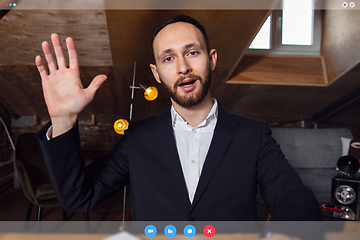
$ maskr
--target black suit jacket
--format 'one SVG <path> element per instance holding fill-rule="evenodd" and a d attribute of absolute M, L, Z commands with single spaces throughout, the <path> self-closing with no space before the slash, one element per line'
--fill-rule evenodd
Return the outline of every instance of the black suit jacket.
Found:
<path fill-rule="evenodd" d="M 131 187 L 131 207 L 133 220 L 257 220 L 256 199 L 258 183 L 262 197 L 265 201 L 273 220 L 320 220 L 321 216 L 317 201 L 312 191 L 303 185 L 301 179 L 288 163 L 274 139 L 268 126 L 265 122 L 233 114 L 227 111 L 219 104 L 218 118 L 213 137 L 202 171 L 192 205 L 189 199 L 172 129 L 170 108 L 151 118 L 137 122 L 131 123 L 130 127 L 108 155 L 84 168 L 77 125 L 66 133 L 49 141 L 44 137 L 49 125 L 45 126 L 37 135 L 59 202 L 65 210 L 82 212 L 89 210 L 99 202 L 130 183 Z"/>

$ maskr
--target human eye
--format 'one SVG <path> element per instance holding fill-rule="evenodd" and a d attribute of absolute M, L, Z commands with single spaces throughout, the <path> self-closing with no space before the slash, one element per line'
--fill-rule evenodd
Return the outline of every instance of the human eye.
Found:
<path fill-rule="evenodd" d="M 174 58 L 170 57 L 165 57 L 167 58 L 164 58 L 163 62 L 169 62 Z"/>
<path fill-rule="evenodd" d="M 193 51 L 195 50 L 191 51 L 190 51 L 188 55 L 190 56 L 194 56 L 200 53 L 197 51 Z"/>

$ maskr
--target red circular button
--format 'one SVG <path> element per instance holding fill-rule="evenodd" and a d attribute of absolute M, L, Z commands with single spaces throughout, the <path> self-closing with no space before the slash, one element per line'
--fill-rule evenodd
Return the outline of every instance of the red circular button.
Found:
<path fill-rule="evenodd" d="M 215 227 L 211 225 L 208 225 L 204 227 L 203 232 L 206 237 L 213 237 L 215 235 L 216 231 Z"/>

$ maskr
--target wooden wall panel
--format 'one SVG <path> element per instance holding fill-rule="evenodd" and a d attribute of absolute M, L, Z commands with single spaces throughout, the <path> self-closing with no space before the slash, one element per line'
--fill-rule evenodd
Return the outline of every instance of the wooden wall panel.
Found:
<path fill-rule="evenodd" d="M 343 74 L 355 65 L 360 62 L 360 49 L 359 45 L 360 41 L 360 30 L 359 26 L 360 18 L 360 10 L 328 10 L 324 12 L 323 19 L 323 25 L 322 38 L 321 53 L 325 60 L 328 78 L 330 83 L 337 79 Z"/>
<path fill-rule="evenodd" d="M 58 33 L 63 43 L 63 48 L 65 48 L 65 38 L 69 36 L 73 37 L 78 51 L 80 65 L 89 66 L 112 66 L 111 53 L 106 22 L 105 10 L 49 10 L 45 11 L 27 10 L 12 10 L 0 20 L 0 64 L 7 65 L 35 65 L 34 60 L 36 55 L 42 55 L 41 45 L 42 41 L 50 41 L 50 35 L 54 32 Z"/>

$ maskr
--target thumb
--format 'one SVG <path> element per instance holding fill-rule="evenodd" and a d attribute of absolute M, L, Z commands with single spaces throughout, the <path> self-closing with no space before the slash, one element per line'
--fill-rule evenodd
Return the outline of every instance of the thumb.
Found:
<path fill-rule="evenodd" d="M 91 97 L 91 99 L 93 98 L 97 90 L 103 83 L 107 78 L 107 76 L 102 74 L 103 75 L 98 75 L 92 80 L 90 84 L 85 90 L 87 94 L 87 95 Z"/>

